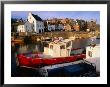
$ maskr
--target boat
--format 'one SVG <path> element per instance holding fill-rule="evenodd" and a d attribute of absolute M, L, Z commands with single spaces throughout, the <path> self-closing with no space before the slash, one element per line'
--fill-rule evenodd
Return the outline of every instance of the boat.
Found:
<path fill-rule="evenodd" d="M 23 39 L 19 38 L 14 39 L 14 37 L 11 37 L 11 42 L 14 43 L 23 43 Z"/>
<path fill-rule="evenodd" d="M 98 75 L 94 72 L 96 72 L 96 68 L 93 63 L 91 63 L 85 60 L 81 60 L 77 61 L 66 63 L 54 65 L 50 65 L 42 67 L 38 70 L 40 75 L 40 76 L 49 77 L 57 77 L 55 76 L 59 77 L 57 76 L 64 77 L 70 77 L 70 76 L 74 77 L 79 76 L 77 77 L 82 77 L 86 76 L 84 77 L 89 76 L 96 76 Z M 94 74 L 95 75 L 90 75 L 90 74 Z"/>
<path fill-rule="evenodd" d="M 11 40 L 11 42 L 23 42 L 23 40 L 22 40 L 14 39 L 16 40 Z"/>
<path fill-rule="evenodd" d="M 74 62 L 74 61 L 82 59 L 86 57 L 85 54 L 81 54 L 67 57 L 62 57 L 48 58 L 43 58 L 39 57 L 37 53 L 36 54 L 34 53 L 29 53 L 31 54 L 28 53 L 28 55 L 27 54 L 27 52 L 26 54 L 24 53 L 25 54 L 21 54 L 17 55 L 17 65 L 22 67 L 26 67 L 35 68 L 41 67 L 49 65 L 62 64 L 63 63 Z M 28 56 L 29 55 L 30 55 L 32 56 Z"/>
<path fill-rule="evenodd" d="M 66 40 L 54 41 L 49 43 L 47 47 L 44 47 L 44 51 L 43 53 L 37 52 L 24 53 L 20 54 L 17 55 L 17 65 L 21 67 L 25 67 L 36 68 L 45 66 L 49 65 L 53 65 L 65 63 L 72 62 L 82 59 L 86 58 L 86 54 L 81 53 L 79 54 L 80 53 L 71 56 L 70 54 L 73 49 L 72 48 L 72 41 L 69 39 L 64 39 Z"/>
<path fill-rule="evenodd" d="M 15 44 L 23 44 L 25 42 L 21 39 L 15 39 L 10 41 L 12 42 L 10 43 Z"/>

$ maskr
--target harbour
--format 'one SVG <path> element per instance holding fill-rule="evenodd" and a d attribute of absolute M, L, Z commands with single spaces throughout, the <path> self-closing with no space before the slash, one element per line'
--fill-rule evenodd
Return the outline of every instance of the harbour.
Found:
<path fill-rule="evenodd" d="M 44 50 L 45 43 L 41 42 L 35 42 L 37 43 L 25 44 L 20 45 L 22 44 L 18 44 L 12 45 L 12 49 L 11 52 L 12 50 L 11 54 L 12 52 L 11 56 L 12 55 L 11 59 L 12 57 L 11 61 L 12 65 L 11 63 L 11 69 L 12 75 L 13 77 L 16 76 L 14 77 L 18 76 L 16 77 L 24 76 L 22 77 L 36 76 L 36 77 L 39 76 L 38 72 L 36 70 L 29 68 L 23 68 L 25 67 L 21 68 L 18 68 L 16 62 L 16 55 L 21 53 L 36 52 L 43 52 Z M 72 48 L 84 48 L 93 43 L 98 44 L 100 44 L 100 39 L 75 39 L 77 40 L 73 40 L 72 43 Z"/>
<path fill-rule="evenodd" d="M 72 14 L 70 17 L 70 13 L 74 13 L 74 11 L 69 13 L 67 10 L 65 13 L 58 11 L 55 12 L 58 16 L 49 17 L 45 18 L 43 17 L 42 12 L 27 12 L 20 12 L 20 10 L 17 14 L 21 15 L 21 18 L 20 19 L 13 16 L 15 12 L 13 10 L 12 14 L 13 14 L 11 18 L 11 76 L 14 77 L 99 77 L 100 75 L 100 27 L 99 16 L 96 18 L 92 19 L 92 17 L 89 17 L 87 21 L 87 19 L 81 19 L 76 17 L 74 18 Z M 64 14 L 60 19 L 59 16 L 63 13 Z M 47 10 L 46 12 L 43 12 L 48 14 Z M 21 19 L 25 17 L 27 19 Z M 42 15 L 37 15 L 40 13 Z M 90 12 L 89 15 L 91 14 Z M 24 15 L 21 14 L 26 14 Z"/>

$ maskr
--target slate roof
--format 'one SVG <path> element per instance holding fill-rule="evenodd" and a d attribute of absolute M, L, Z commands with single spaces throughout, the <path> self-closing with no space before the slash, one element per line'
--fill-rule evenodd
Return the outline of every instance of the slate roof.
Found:
<path fill-rule="evenodd" d="M 32 14 L 35 19 L 39 21 L 44 21 L 37 15 Z"/>

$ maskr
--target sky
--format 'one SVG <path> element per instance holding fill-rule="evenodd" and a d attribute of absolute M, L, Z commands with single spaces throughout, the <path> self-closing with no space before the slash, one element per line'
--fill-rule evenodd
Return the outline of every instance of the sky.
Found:
<path fill-rule="evenodd" d="M 28 16 L 29 12 L 31 12 L 36 15 L 37 15 L 44 20 L 46 19 L 59 18 L 64 18 L 79 19 L 83 19 L 88 21 L 92 19 L 98 20 L 96 21 L 99 25 L 100 23 L 100 12 L 98 11 L 12 11 L 11 14 L 11 18 L 19 18 L 17 19 L 23 18 L 21 19 L 26 20 Z"/>

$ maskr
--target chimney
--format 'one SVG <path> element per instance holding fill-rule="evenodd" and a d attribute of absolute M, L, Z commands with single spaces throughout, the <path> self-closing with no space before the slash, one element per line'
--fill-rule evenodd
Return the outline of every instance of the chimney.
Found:
<path fill-rule="evenodd" d="M 32 15 L 31 11 L 30 13 L 29 11 L 29 15 Z"/>

